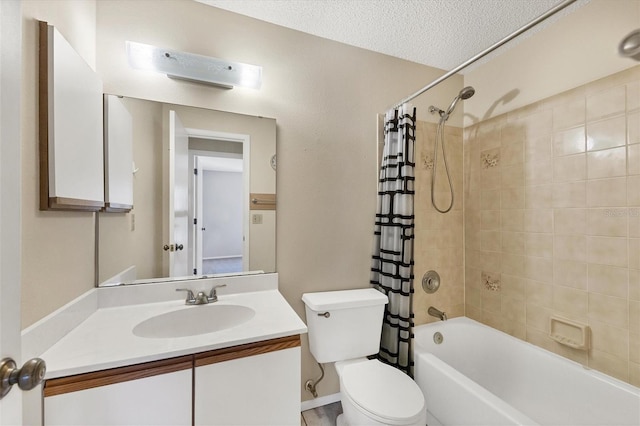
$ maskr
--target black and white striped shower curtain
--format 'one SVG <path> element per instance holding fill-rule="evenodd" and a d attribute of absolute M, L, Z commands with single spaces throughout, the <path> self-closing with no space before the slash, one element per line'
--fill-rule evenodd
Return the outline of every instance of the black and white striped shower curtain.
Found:
<path fill-rule="evenodd" d="M 385 139 L 378 188 L 378 201 L 375 225 L 371 275 L 371 285 L 388 296 L 390 302 L 386 305 L 383 323 L 379 359 L 411 375 L 413 364 L 411 349 L 411 340 L 414 323 L 414 316 L 412 308 L 413 280 L 414 204 L 414 173 L 415 165 L 414 152 L 416 111 L 411 105 L 405 104 L 386 113 L 384 127 Z"/>

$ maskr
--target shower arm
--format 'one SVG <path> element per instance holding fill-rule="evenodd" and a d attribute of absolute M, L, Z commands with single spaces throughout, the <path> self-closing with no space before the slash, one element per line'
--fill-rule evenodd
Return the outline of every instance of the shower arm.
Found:
<path fill-rule="evenodd" d="M 578 0 L 564 0 L 563 2 L 550 9 L 546 12 L 512 33 L 502 39 L 458 66 L 411 95 L 405 98 L 396 104 L 393 108 L 397 108 L 405 103 L 410 101 L 452 76 L 476 61 L 490 53 L 509 41 L 560 11 L 577 1 Z"/>

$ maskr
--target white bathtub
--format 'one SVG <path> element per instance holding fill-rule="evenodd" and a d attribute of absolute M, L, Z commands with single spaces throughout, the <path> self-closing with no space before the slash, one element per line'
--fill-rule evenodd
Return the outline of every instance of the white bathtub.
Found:
<path fill-rule="evenodd" d="M 640 425 L 640 389 L 573 362 L 467 318 L 462 317 L 416 327 L 414 331 L 415 379 L 425 395 L 428 412 L 428 425 L 563 425 Z M 443 335 L 442 344 L 436 344 L 433 337 L 437 331 Z"/>

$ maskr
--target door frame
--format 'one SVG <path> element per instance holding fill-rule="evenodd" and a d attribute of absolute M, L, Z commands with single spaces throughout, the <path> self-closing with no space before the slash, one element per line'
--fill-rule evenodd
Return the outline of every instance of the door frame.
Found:
<path fill-rule="evenodd" d="M 15 360 L 17 365 L 22 365 L 21 342 L 21 187 L 22 180 L 21 167 L 21 117 L 22 13 L 20 0 L 1 0 L 0 5 L 0 99 L 0 358 L 11 357 Z M 0 401 L 0 425 L 9 425 L 22 424 L 22 392 L 16 388 Z"/>
<path fill-rule="evenodd" d="M 186 128 L 189 137 L 229 142 L 242 143 L 243 163 L 243 234 L 244 238 L 243 245 L 243 271 L 249 271 L 250 261 L 250 190 L 251 139 L 250 135 L 246 134 L 231 133 L 192 128 Z M 194 217 L 195 212 L 193 207 L 194 203 L 189 203 L 191 211 L 189 215 L 190 219 Z M 192 189 L 189 193 L 193 193 Z"/>

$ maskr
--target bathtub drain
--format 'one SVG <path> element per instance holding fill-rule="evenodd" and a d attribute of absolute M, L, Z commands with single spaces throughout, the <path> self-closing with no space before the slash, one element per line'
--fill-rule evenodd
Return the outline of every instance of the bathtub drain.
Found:
<path fill-rule="evenodd" d="M 433 339 L 436 344 L 441 344 L 443 341 L 443 335 L 439 332 L 435 332 L 433 336 Z"/>

